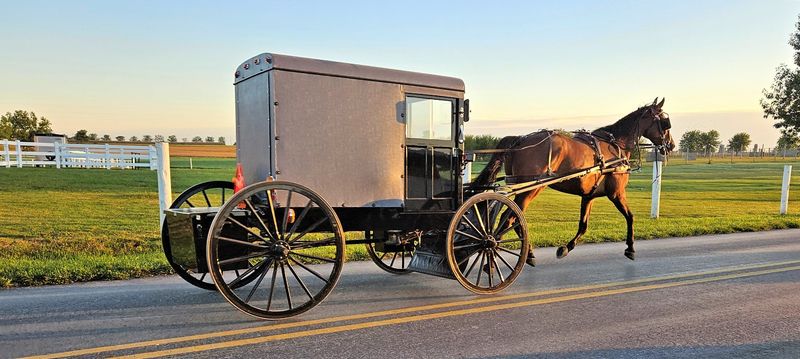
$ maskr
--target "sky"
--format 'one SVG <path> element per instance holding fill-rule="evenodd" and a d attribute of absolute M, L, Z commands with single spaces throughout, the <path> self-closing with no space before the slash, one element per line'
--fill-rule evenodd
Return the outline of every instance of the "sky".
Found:
<path fill-rule="evenodd" d="M 52 120 L 55 132 L 73 134 L 80 129 L 113 136 L 152 135 L 235 137 L 233 71 L 243 61 L 263 51 L 458 77 L 465 81 L 472 112 L 467 134 L 519 135 L 544 128 L 590 129 L 606 125 L 658 97 L 664 97 L 676 136 L 688 130 L 719 130 L 723 141 L 742 131 L 750 133 L 754 143 L 773 147 L 779 134 L 769 119 L 763 119 L 759 101 L 762 89 L 770 86 L 778 64 L 792 62 L 792 52 L 787 42 L 800 13 L 800 0 L 744 1 L 412 1 L 390 2 L 376 1 L 20 1 L 0 0 L 0 112 L 26 109 Z"/>

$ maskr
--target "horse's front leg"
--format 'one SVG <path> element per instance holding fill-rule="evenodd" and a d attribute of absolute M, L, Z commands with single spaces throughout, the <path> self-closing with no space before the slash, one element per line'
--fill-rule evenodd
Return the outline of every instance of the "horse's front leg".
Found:
<path fill-rule="evenodd" d="M 626 241 L 627 247 L 624 253 L 626 257 L 632 260 L 635 260 L 634 239 L 634 216 L 630 209 L 624 192 L 608 196 L 609 198 L 618 210 L 622 213 L 626 220 L 627 224 L 627 236 Z"/>
<path fill-rule="evenodd" d="M 535 189 L 534 189 L 529 192 L 520 194 L 515 196 L 514 201 L 520 208 L 524 213 L 530 204 L 544 189 L 544 187 L 540 187 Z M 534 245 L 531 240 L 529 247 L 529 252 L 526 261 L 528 265 L 535 267 Z M 515 231 L 521 239 L 523 233 L 520 228 L 515 228 Z M 513 220 L 514 219 L 510 220 L 508 225 L 513 225 Z"/>
<path fill-rule="evenodd" d="M 565 257 L 570 251 L 574 249 L 578 240 L 585 234 L 588 228 L 588 222 L 591 211 L 594 198 L 588 197 L 582 197 L 579 223 L 578 230 L 576 234 L 573 239 L 569 241 L 567 245 L 559 247 L 556 254 L 558 259 Z"/>

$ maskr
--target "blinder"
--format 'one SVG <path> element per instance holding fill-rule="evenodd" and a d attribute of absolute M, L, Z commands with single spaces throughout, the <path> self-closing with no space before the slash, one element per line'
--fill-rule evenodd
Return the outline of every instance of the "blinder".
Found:
<path fill-rule="evenodd" d="M 664 113 L 663 112 L 663 116 L 659 121 L 660 126 L 662 130 L 663 131 L 668 130 L 671 128 L 671 124 L 670 119 L 668 114 Z"/>

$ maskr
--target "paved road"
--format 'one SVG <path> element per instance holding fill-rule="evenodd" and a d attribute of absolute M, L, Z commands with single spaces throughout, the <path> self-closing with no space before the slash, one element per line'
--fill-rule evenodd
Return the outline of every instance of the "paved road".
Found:
<path fill-rule="evenodd" d="M 538 248 L 538 268 L 527 268 L 511 288 L 497 296 L 477 297 L 469 294 L 455 282 L 419 274 L 396 276 L 385 274 L 370 263 L 348 263 L 338 287 L 326 302 L 300 317 L 279 322 L 261 322 L 235 311 L 220 295 L 191 287 L 175 276 L 144 279 L 0 291 L 0 358 L 59 353 L 106 357 L 123 355 L 215 357 L 302 357 L 335 358 L 411 357 L 415 358 L 476 357 L 628 358 L 651 357 L 770 357 L 800 358 L 800 229 L 637 242 L 637 259 L 634 263 L 623 257 L 623 243 L 581 245 L 565 259 L 556 260 L 553 248 Z"/>

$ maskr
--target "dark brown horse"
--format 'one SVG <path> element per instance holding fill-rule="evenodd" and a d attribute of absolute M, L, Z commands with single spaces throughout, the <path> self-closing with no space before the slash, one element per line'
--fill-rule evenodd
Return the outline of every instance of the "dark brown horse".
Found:
<path fill-rule="evenodd" d="M 649 139 L 662 154 L 668 154 L 675 146 L 669 131 L 670 124 L 668 115 L 662 110 L 665 101 L 656 99 L 653 103 L 639 108 L 613 124 L 589 132 L 577 133 L 573 136 L 551 131 L 541 131 L 522 136 L 509 136 L 502 139 L 496 148 L 505 150 L 494 154 L 486 167 L 473 182 L 473 186 L 485 186 L 495 182 L 500 168 L 505 162 L 506 183 L 517 183 L 573 173 L 600 164 L 604 171 L 591 173 L 581 177 L 550 185 L 552 189 L 582 197 L 578 232 L 566 245 L 558 248 L 557 257 L 562 258 L 574 249 L 577 242 L 586 231 L 593 202 L 596 198 L 607 197 L 625 217 L 627 224 L 627 234 L 625 256 L 634 260 L 634 218 L 626 198 L 626 189 L 629 179 L 629 160 L 632 152 L 642 136 Z M 527 192 L 516 195 L 514 200 L 523 211 L 545 187 L 540 187 Z M 528 258 L 534 258 L 532 251 Z M 530 259 L 529 264 L 535 263 Z"/>

